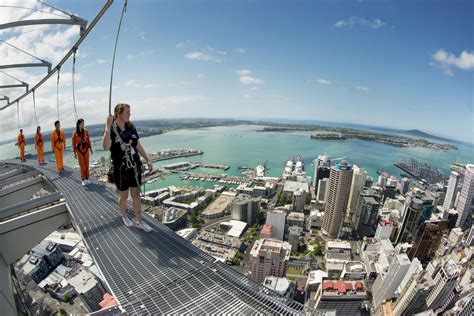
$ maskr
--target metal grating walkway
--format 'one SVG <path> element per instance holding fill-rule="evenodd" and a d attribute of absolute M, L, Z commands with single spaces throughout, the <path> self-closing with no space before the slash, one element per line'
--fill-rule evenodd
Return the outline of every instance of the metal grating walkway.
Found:
<path fill-rule="evenodd" d="M 79 172 L 67 168 L 61 177 L 57 175 L 55 163 L 50 162 L 40 167 L 33 161 L 22 163 L 38 170 L 52 182 L 64 196 L 74 221 L 95 261 L 105 278 L 113 294 L 126 312 L 133 314 L 262 314 L 295 314 L 311 312 L 300 304 L 276 293 L 253 281 L 198 249 L 163 225 L 144 213 L 143 218 L 155 230 L 149 234 L 138 229 L 125 227 L 119 217 L 117 202 L 118 194 L 113 190 L 96 182 L 86 187 L 81 186 Z M 18 161 L 3 161 L 7 163 L 18 163 Z"/>

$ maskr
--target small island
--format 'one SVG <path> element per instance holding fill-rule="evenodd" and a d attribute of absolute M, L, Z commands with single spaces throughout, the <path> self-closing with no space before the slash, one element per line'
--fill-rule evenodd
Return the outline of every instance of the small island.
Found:
<path fill-rule="evenodd" d="M 422 138 L 414 138 L 405 136 L 384 134 L 356 129 L 348 128 L 332 127 L 316 125 L 295 125 L 281 124 L 264 127 L 260 132 L 318 132 L 310 135 L 311 139 L 320 140 L 339 140 L 356 139 L 377 142 L 398 147 L 420 147 L 446 151 L 451 150 L 457 150 L 457 147 L 451 144 L 432 143 Z"/>

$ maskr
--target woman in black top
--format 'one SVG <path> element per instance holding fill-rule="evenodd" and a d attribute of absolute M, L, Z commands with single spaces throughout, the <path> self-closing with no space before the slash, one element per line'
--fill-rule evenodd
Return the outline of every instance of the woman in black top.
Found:
<path fill-rule="evenodd" d="M 120 193 L 119 202 L 120 211 L 123 223 L 128 227 L 136 226 L 149 233 L 153 229 L 142 220 L 141 211 L 140 193 L 141 177 L 141 166 L 140 155 L 144 158 L 151 173 L 153 169 L 153 165 L 140 143 L 138 133 L 134 126 L 130 121 L 130 105 L 122 103 L 120 103 L 115 106 L 113 117 L 111 114 L 108 116 L 103 138 L 103 146 L 104 150 L 110 149 L 114 171 L 113 174 L 116 186 Z M 129 218 L 126 211 L 128 195 L 129 189 L 131 193 L 136 223 Z"/>

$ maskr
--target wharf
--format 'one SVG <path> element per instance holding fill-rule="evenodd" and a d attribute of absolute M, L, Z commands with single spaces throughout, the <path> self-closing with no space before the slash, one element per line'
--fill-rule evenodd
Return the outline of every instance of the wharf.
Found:
<path fill-rule="evenodd" d="M 162 151 L 158 153 L 155 153 L 149 154 L 149 158 L 150 158 L 152 162 L 167 160 L 178 158 L 196 156 L 205 154 L 203 153 L 205 152 L 198 150 L 174 150 L 172 151 Z"/>
<path fill-rule="evenodd" d="M 187 173 L 184 175 L 180 176 L 181 181 L 182 180 L 194 180 L 214 182 L 218 182 L 224 184 L 234 184 L 238 185 L 243 184 L 248 184 L 252 181 L 235 176 L 232 176 L 224 174 L 218 175 L 207 174 L 197 173 Z"/>

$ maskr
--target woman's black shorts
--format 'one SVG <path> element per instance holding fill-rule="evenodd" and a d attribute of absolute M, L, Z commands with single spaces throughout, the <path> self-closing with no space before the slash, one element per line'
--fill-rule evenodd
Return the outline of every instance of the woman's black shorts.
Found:
<path fill-rule="evenodd" d="M 138 185 L 135 177 L 135 173 L 133 168 L 128 168 L 124 165 L 118 166 L 114 166 L 114 173 L 113 171 L 114 178 L 114 182 L 116 186 L 119 191 L 125 191 L 132 187 L 138 187 L 142 184 L 141 171 L 141 163 L 137 163 L 137 168 L 136 166 L 137 171 Z"/>

